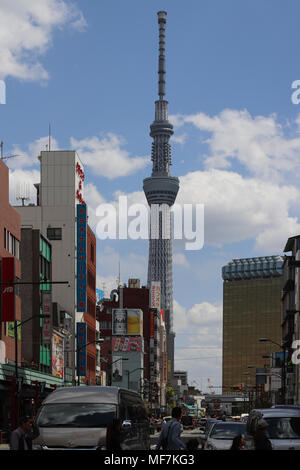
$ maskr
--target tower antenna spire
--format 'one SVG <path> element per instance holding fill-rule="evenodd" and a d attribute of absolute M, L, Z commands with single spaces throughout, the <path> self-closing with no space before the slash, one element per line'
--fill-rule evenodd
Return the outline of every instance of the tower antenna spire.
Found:
<path fill-rule="evenodd" d="M 159 74 L 158 91 L 159 99 L 162 100 L 164 99 L 165 91 L 165 76 L 166 72 L 165 55 L 165 28 L 166 22 L 167 12 L 163 11 L 158 11 L 159 37 L 159 61 L 158 76 Z"/>

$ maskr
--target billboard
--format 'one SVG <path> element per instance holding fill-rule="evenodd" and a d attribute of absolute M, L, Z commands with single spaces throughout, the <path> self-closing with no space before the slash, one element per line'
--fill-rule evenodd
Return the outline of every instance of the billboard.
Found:
<path fill-rule="evenodd" d="M 150 308 L 155 308 L 159 311 L 160 311 L 161 305 L 161 285 L 160 281 L 153 281 L 151 282 L 150 295 Z"/>
<path fill-rule="evenodd" d="M 104 296 L 104 294 L 103 290 L 97 289 L 96 290 L 96 305 L 99 305 Z"/>
<path fill-rule="evenodd" d="M 128 335 L 143 336 L 143 313 L 141 309 L 113 309 L 112 314 L 112 334 L 118 336 L 124 336 Z"/>
<path fill-rule="evenodd" d="M 86 376 L 87 363 L 86 356 L 86 350 L 87 332 L 86 323 L 84 322 L 78 322 L 76 325 L 76 330 L 77 348 L 76 346 L 77 354 L 77 376 Z"/>
<path fill-rule="evenodd" d="M 142 337 L 126 337 L 122 336 L 124 337 L 113 338 L 112 341 L 112 352 L 141 352 L 143 349 Z"/>
<path fill-rule="evenodd" d="M 50 344 L 51 340 L 51 326 L 52 300 L 51 293 L 41 291 L 42 299 L 42 314 L 45 315 L 50 315 L 49 318 L 43 318 L 42 332 L 42 336 L 43 344 Z"/>
<path fill-rule="evenodd" d="M 2 295 L 2 322 L 10 322 L 15 320 L 15 284 L 5 284 L 5 282 L 15 282 L 15 261 L 13 257 L 7 257 L 2 259 L 2 271 L 1 269 L 2 289 L 1 291 Z"/>
<path fill-rule="evenodd" d="M 86 251 L 87 233 L 87 208 L 85 204 L 77 204 L 77 312 L 86 312 L 86 302 L 87 280 L 87 255 Z"/>
<path fill-rule="evenodd" d="M 53 332 L 52 339 L 52 375 L 59 378 L 63 379 L 64 377 L 64 337 L 55 332 Z"/>

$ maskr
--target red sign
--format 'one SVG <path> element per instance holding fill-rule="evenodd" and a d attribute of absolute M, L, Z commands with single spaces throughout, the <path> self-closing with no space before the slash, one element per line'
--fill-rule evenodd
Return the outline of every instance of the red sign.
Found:
<path fill-rule="evenodd" d="M 2 322 L 10 322 L 15 320 L 15 288 L 14 284 L 2 284 Z M 15 282 L 15 261 L 13 257 L 7 258 L 2 258 L 2 283 L 9 282 Z"/>

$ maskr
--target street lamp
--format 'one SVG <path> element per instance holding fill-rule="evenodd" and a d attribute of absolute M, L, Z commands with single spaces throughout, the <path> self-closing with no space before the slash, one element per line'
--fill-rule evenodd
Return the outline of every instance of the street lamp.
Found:
<path fill-rule="evenodd" d="M 285 404 L 286 386 L 286 372 L 285 359 L 285 355 L 286 347 L 268 338 L 261 338 L 260 337 L 259 342 L 268 342 L 272 343 L 277 346 L 283 350 L 283 363 L 281 380 L 282 382 L 282 398 L 283 404 Z"/>

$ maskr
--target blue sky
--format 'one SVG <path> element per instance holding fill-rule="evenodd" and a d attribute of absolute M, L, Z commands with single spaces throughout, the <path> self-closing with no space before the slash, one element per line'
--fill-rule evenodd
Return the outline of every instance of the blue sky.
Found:
<path fill-rule="evenodd" d="M 49 121 L 52 129 L 54 148 L 77 150 L 86 170 L 86 199 L 90 206 L 91 222 L 96 223 L 94 211 L 99 203 L 116 201 L 116 192 L 121 191 L 134 203 L 142 200 L 142 180 L 151 174 L 149 127 L 154 118 L 154 102 L 157 96 L 158 32 L 156 12 L 160 10 L 168 11 L 166 43 L 167 64 L 166 89 L 170 115 L 175 131 L 172 147 L 172 175 L 180 177 L 181 188 L 178 198 L 179 203 L 203 203 L 205 207 L 205 242 L 203 250 L 187 252 L 181 243 L 174 243 L 174 309 L 176 336 L 176 368 L 188 369 L 190 382 L 194 380 L 205 389 L 208 376 L 215 385 L 221 384 L 222 299 L 221 267 L 233 258 L 281 254 L 287 237 L 299 234 L 299 201 L 300 107 L 291 102 L 292 82 L 300 78 L 299 44 L 300 36 L 298 24 L 300 6 L 297 1 L 235 0 L 191 0 L 186 4 L 176 0 L 143 2 L 131 0 L 100 1 L 26 0 L 1 0 L 0 8 L 0 79 L 5 79 L 7 90 L 7 105 L 0 105 L 0 140 L 4 141 L 4 154 L 19 153 L 22 157 L 6 161 L 11 169 L 11 197 L 13 202 L 18 181 L 37 182 L 38 176 L 37 154 L 46 146 Z M 127 283 L 128 277 L 139 277 L 146 283 L 148 244 L 144 241 L 114 241 L 98 242 L 98 281 L 109 289 L 115 282 L 120 258 L 122 280 Z"/>

